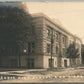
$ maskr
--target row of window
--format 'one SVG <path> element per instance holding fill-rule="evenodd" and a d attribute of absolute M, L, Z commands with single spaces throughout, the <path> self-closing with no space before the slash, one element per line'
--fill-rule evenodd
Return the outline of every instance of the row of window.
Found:
<path fill-rule="evenodd" d="M 11 56 L 16 56 L 18 53 L 18 49 L 15 47 L 11 48 L 0 48 L 0 56 L 8 56 L 6 55 Z"/>
<path fill-rule="evenodd" d="M 47 39 L 51 39 L 51 35 L 52 37 L 51 32 L 51 31 L 48 27 L 47 29 Z M 59 41 L 59 33 L 57 32 L 55 32 L 55 37 L 56 41 Z M 64 44 L 66 40 L 64 35 L 62 38 L 63 45 Z"/>
<path fill-rule="evenodd" d="M 8 56 L 6 55 L 11 56 L 17 56 L 19 54 L 19 50 L 17 47 L 12 47 L 8 48 L 0 48 L 0 56 Z M 33 42 L 30 43 L 29 41 L 28 46 L 28 54 L 35 53 L 35 43 Z M 20 52 L 21 54 L 21 52 L 24 53 L 24 51 L 22 51 Z"/>
<path fill-rule="evenodd" d="M 28 43 L 28 54 L 35 53 L 35 43 L 34 42 L 32 43 Z M 46 48 L 47 53 L 51 53 L 51 44 L 47 44 L 47 50 Z M 58 54 L 59 50 L 58 46 L 56 46 L 56 54 Z"/>
<path fill-rule="evenodd" d="M 47 53 L 50 54 L 51 52 L 51 44 L 47 44 Z M 59 48 L 60 47 L 56 46 L 56 54 L 60 53 L 59 52 Z M 61 54 L 65 55 L 66 49 L 64 48 L 62 48 L 62 52 L 64 53 Z"/>
<path fill-rule="evenodd" d="M 28 43 L 28 54 L 35 53 L 35 43 L 33 41 L 32 43 Z M 47 44 L 46 51 L 49 55 L 51 52 L 51 44 Z M 60 53 L 59 52 L 59 48 L 60 47 L 56 46 L 56 54 Z M 65 48 L 62 49 L 63 53 L 62 53 L 64 56 L 66 51 Z"/>
<path fill-rule="evenodd" d="M 51 53 L 51 44 L 47 44 L 47 52 L 48 54 Z M 56 46 L 56 54 L 58 54 L 59 50 L 58 46 Z"/>
<path fill-rule="evenodd" d="M 17 48 L 9 48 L 9 49 L 0 49 L 0 54 L 2 54 L 2 55 L 6 53 L 7 55 L 17 55 L 18 52 L 18 49 Z M 32 53 L 35 53 L 35 43 L 34 42 L 30 42 L 28 43 L 28 54 L 32 54 Z M 51 44 L 47 44 L 47 46 L 46 46 L 46 51 L 48 54 L 51 53 Z M 56 54 L 58 54 L 59 53 L 59 47 L 58 46 L 56 46 Z M 63 48 L 63 53 L 65 53 L 65 48 Z M 6 52 L 4 53 L 4 52 Z"/>
<path fill-rule="evenodd" d="M 47 38 L 50 39 L 51 39 L 51 30 L 49 29 L 47 29 Z M 59 40 L 59 36 L 57 32 L 56 31 L 55 37 L 57 42 Z"/>

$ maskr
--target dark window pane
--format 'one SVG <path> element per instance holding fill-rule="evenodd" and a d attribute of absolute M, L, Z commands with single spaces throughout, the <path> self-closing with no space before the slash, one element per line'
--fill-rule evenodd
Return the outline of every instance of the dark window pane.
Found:
<path fill-rule="evenodd" d="M 49 44 L 47 44 L 47 53 L 50 53 L 51 51 L 51 45 Z"/>
<path fill-rule="evenodd" d="M 59 50 L 57 46 L 56 45 L 56 53 L 57 55 Z"/>
<path fill-rule="evenodd" d="M 34 53 L 35 51 L 35 43 L 33 42 L 29 43 L 28 44 L 28 51 L 29 55 L 30 53 Z"/>

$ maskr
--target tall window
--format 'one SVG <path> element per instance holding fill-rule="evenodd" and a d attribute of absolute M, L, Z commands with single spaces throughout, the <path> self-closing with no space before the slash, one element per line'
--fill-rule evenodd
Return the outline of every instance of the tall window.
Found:
<path fill-rule="evenodd" d="M 59 50 L 58 46 L 56 46 L 56 54 L 58 54 Z"/>
<path fill-rule="evenodd" d="M 64 47 L 63 50 L 63 55 L 65 55 L 65 51 L 66 52 Z"/>
<path fill-rule="evenodd" d="M 59 39 L 59 36 L 57 32 L 56 33 L 56 41 L 60 40 Z"/>
<path fill-rule="evenodd" d="M 29 42 L 28 45 L 28 54 L 34 53 L 35 51 L 35 43 L 33 42 Z"/>
<path fill-rule="evenodd" d="M 51 32 L 49 28 L 47 28 L 47 38 L 50 39 L 51 37 Z"/>
<path fill-rule="evenodd" d="M 47 53 L 51 53 L 51 45 L 49 44 L 47 44 Z"/>
<path fill-rule="evenodd" d="M 63 44 L 65 44 L 65 37 L 62 38 Z"/>

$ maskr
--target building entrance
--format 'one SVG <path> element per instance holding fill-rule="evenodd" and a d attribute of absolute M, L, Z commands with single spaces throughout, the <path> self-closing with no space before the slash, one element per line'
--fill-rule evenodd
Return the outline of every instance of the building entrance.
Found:
<path fill-rule="evenodd" d="M 67 67 L 67 60 L 64 60 L 64 67 Z"/>
<path fill-rule="evenodd" d="M 49 67 L 54 67 L 54 59 L 49 59 Z"/>
<path fill-rule="evenodd" d="M 34 67 L 34 59 L 28 59 L 28 63 L 27 61 L 28 65 L 29 70 L 30 69 L 33 69 Z"/>

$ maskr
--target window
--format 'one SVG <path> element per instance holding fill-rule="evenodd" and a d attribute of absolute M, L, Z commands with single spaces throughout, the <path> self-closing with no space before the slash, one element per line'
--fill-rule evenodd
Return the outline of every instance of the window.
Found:
<path fill-rule="evenodd" d="M 51 36 L 51 32 L 50 29 L 47 29 L 47 37 L 49 40 Z"/>
<path fill-rule="evenodd" d="M 18 52 L 17 48 L 15 47 L 11 47 L 7 48 L 3 48 L 5 49 L 2 48 L 0 51 L 1 51 L 0 53 L 3 57 L 3 55 L 13 56 L 17 56 Z"/>
<path fill-rule="evenodd" d="M 59 39 L 58 33 L 56 31 L 56 41 L 60 40 Z"/>
<path fill-rule="evenodd" d="M 58 46 L 56 46 L 56 54 L 58 54 L 59 48 L 58 50 Z"/>
<path fill-rule="evenodd" d="M 50 53 L 51 51 L 51 45 L 49 44 L 47 44 L 47 53 Z"/>
<path fill-rule="evenodd" d="M 65 55 L 65 48 L 63 48 L 63 55 Z"/>
<path fill-rule="evenodd" d="M 63 41 L 63 45 L 65 42 L 65 37 L 63 37 L 62 39 Z"/>
<path fill-rule="evenodd" d="M 35 51 L 35 43 L 33 42 L 30 43 L 29 41 L 28 46 L 28 54 L 36 52 Z"/>

